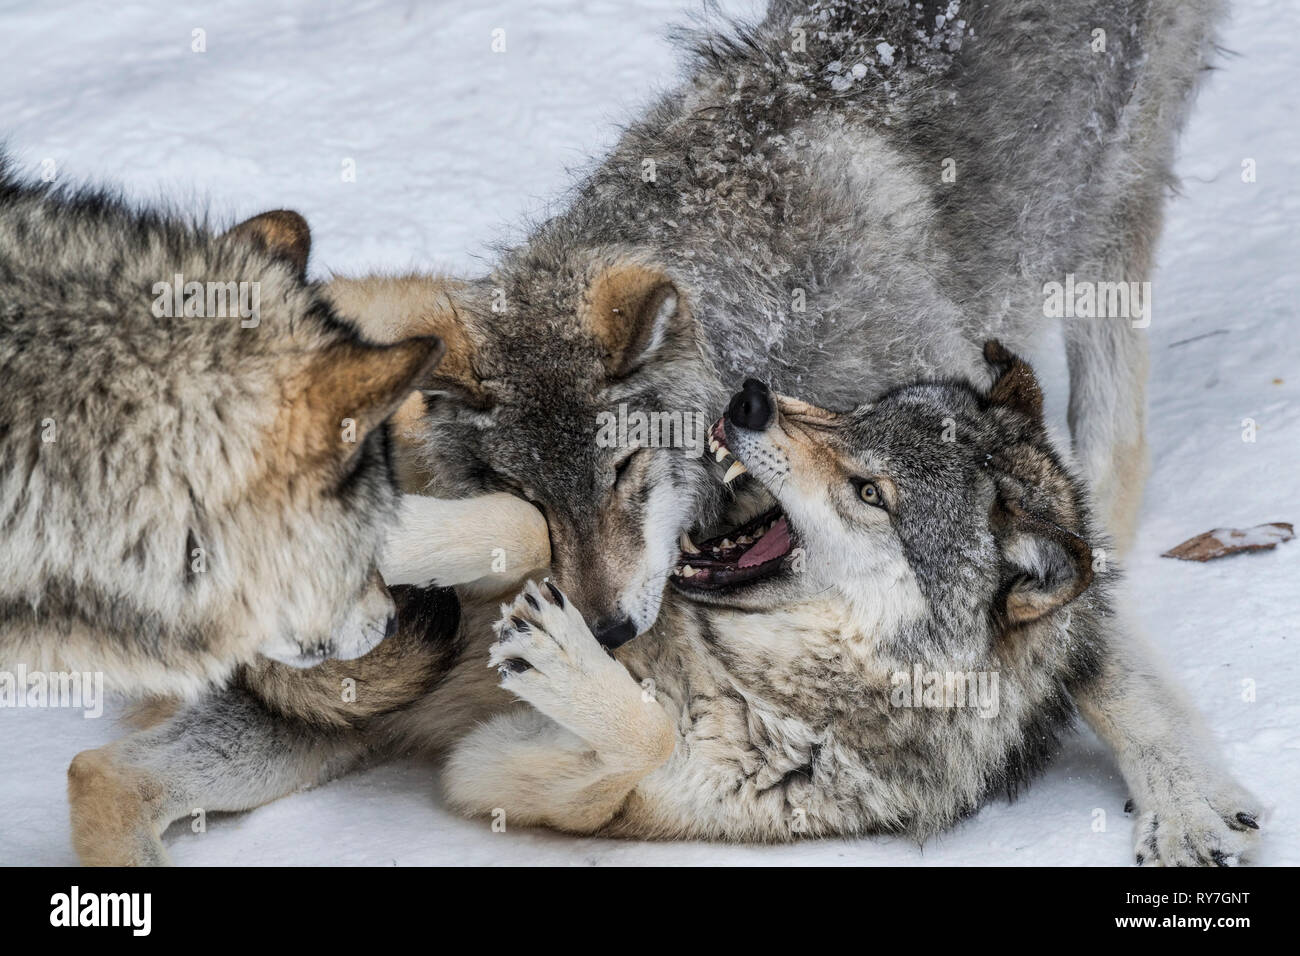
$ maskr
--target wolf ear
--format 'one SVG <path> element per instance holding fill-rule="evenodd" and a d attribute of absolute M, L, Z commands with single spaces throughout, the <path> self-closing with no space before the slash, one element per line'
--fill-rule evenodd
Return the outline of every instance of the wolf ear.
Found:
<path fill-rule="evenodd" d="M 235 226 L 226 233 L 224 237 L 249 242 L 274 257 L 285 261 L 292 266 L 299 277 L 305 279 L 311 243 L 309 226 L 303 216 L 291 210 L 274 210 L 253 217 Z"/>
<path fill-rule="evenodd" d="M 417 387 L 427 395 L 442 395 L 471 408 L 482 410 L 492 407 L 493 397 L 487 390 L 474 366 L 474 359 L 477 349 L 475 333 L 455 307 L 429 317 L 427 327 L 434 330 L 445 346 L 445 355 L 436 368 L 419 380 Z"/>
<path fill-rule="evenodd" d="M 622 264 L 607 267 L 588 285 L 582 319 L 604 349 L 604 364 L 611 378 L 621 378 L 636 370 L 664 345 L 682 315 L 684 304 L 677 288 L 665 273 L 657 269 L 637 264 Z"/>
<path fill-rule="evenodd" d="M 997 609 L 1009 624 L 1015 626 L 1032 622 L 1073 601 L 1091 584 L 1093 577 L 1091 548 L 1083 538 L 1049 521 L 1028 513 L 1017 503 L 1003 501 L 996 505 L 995 529 L 999 531 L 1005 569 L 1003 586 Z"/>
<path fill-rule="evenodd" d="M 329 429 L 344 429 L 348 420 L 355 424 L 356 440 L 391 416 L 430 373 L 443 354 L 443 345 L 435 335 L 404 340 L 390 345 L 377 345 L 359 341 L 344 341 L 330 344 L 314 357 L 307 375 L 305 401 L 313 416 Z"/>
<path fill-rule="evenodd" d="M 373 341 L 390 342 L 417 335 L 435 335 L 442 341 L 445 351 L 442 359 L 430 374 L 415 383 L 415 388 L 423 392 L 444 394 L 459 402 L 481 409 L 490 406 L 491 400 L 474 369 L 473 360 L 477 348 L 475 334 L 464 311 L 457 306 L 458 296 L 469 294 L 471 287 L 464 281 L 452 278 L 416 274 L 407 276 L 335 277 L 325 284 L 324 292 L 339 313 L 354 321 L 366 337 Z"/>
<path fill-rule="evenodd" d="M 985 360 L 998 371 L 998 377 L 987 396 L 990 403 L 1009 407 L 1033 419 L 1041 420 L 1043 412 L 1043 398 L 1041 389 L 1030 366 L 995 340 L 985 342 L 983 352 Z"/>

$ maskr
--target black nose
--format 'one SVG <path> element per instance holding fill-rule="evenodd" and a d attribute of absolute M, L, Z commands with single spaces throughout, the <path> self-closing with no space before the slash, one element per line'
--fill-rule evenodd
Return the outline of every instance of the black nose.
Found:
<path fill-rule="evenodd" d="M 606 648 L 615 649 L 636 636 L 636 627 L 630 618 L 625 617 L 617 619 L 609 619 L 597 623 L 594 633 L 599 643 Z"/>
<path fill-rule="evenodd" d="M 748 379 L 744 383 L 741 391 L 735 394 L 729 403 L 727 417 L 737 427 L 757 431 L 765 429 L 771 420 L 773 409 L 770 392 L 765 384 L 755 379 Z"/>

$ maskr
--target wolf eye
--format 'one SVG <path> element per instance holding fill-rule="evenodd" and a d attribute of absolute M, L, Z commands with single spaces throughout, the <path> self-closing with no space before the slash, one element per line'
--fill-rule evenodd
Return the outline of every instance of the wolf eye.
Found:
<path fill-rule="evenodd" d="M 859 497 L 867 504 L 877 507 L 884 508 L 884 500 L 878 486 L 873 482 L 865 479 L 858 478 L 852 480 L 857 488 Z"/>

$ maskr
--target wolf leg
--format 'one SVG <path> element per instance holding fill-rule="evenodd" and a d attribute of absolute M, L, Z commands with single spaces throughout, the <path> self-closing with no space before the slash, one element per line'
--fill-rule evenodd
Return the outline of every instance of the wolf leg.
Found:
<path fill-rule="evenodd" d="M 1213 747 L 1196 714 L 1175 689 L 1159 675 L 1153 659 L 1144 648 L 1130 642 L 1107 650 L 1101 673 L 1075 697 L 1081 712 L 1098 735 L 1113 749 L 1137 810 L 1136 858 L 1139 865 L 1234 865 L 1256 845 L 1261 808 L 1259 802 L 1218 766 Z"/>
<path fill-rule="evenodd" d="M 389 536 L 379 568 L 387 585 L 450 586 L 477 584 L 470 590 L 497 595 L 516 586 L 530 574 L 545 568 L 550 562 L 549 535 L 545 520 L 536 508 L 514 495 L 499 493 L 464 499 L 448 500 L 416 495 L 403 495 L 398 521 Z"/>
<path fill-rule="evenodd" d="M 665 711 L 597 641 L 572 603 L 556 588 L 530 583 L 499 623 L 500 640 L 490 650 L 490 664 L 498 667 L 502 686 L 534 706 L 535 711 L 520 710 L 500 716 L 473 731 L 456 746 L 448 761 L 444 777 L 449 801 L 472 814 L 504 811 L 508 820 L 589 833 L 611 820 L 643 777 L 665 764 L 675 749 L 677 734 Z"/>
<path fill-rule="evenodd" d="M 1151 279 L 1178 135 L 1188 116 L 1195 93 L 1214 56 L 1214 37 L 1226 6 L 1223 0 L 1151 0 L 1146 7 L 1139 44 L 1145 53 L 1143 66 L 1125 105 L 1121 122 L 1123 134 L 1113 145 L 1108 168 L 1097 176 L 1112 185 L 1100 216 L 1107 220 L 1108 247 L 1098 250 L 1098 280 L 1120 283 L 1142 293 L 1140 311 L 1130 295 L 1128 316 L 1066 320 L 1065 329 L 1070 375 L 1069 421 L 1077 454 L 1121 556 L 1132 545 L 1148 463 L 1145 429 L 1145 387 L 1148 371 L 1148 326 L 1154 321 L 1168 321 L 1164 314 L 1154 316 L 1147 282 Z"/>
<path fill-rule="evenodd" d="M 1147 331 L 1131 327 L 1125 318 L 1067 320 L 1065 332 L 1070 378 L 1068 417 L 1076 455 L 1108 531 L 1121 557 L 1132 547 L 1149 462 L 1146 435 L 1146 385 L 1148 373 Z"/>
<path fill-rule="evenodd" d="M 188 706 L 160 724 L 101 748 L 76 755 L 67 773 L 74 849 L 86 865 L 166 865 L 170 861 L 159 837 L 170 823 L 195 812 L 247 810 L 337 775 L 357 762 L 363 749 L 360 735 L 349 731 L 324 731 L 271 714 L 246 691 L 231 690 Z"/>
<path fill-rule="evenodd" d="M 469 815 L 498 817 L 508 824 L 545 826 L 574 833 L 593 833 L 616 816 L 640 780 L 656 767 L 627 760 L 623 755 L 609 756 L 537 711 L 522 709 L 499 716 L 479 726 L 457 744 L 448 757 L 443 774 L 445 796 L 452 805 Z"/>

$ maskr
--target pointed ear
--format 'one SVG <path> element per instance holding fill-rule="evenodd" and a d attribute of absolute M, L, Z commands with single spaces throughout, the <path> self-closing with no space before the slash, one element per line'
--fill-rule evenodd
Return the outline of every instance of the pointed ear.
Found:
<path fill-rule="evenodd" d="M 1005 571 L 1000 605 L 997 609 L 1012 626 L 1035 621 L 1075 600 L 1091 584 L 1093 577 L 1091 548 L 1083 538 L 1051 522 L 1026 512 L 1017 504 L 1003 502 L 995 527 L 999 526 Z"/>
<path fill-rule="evenodd" d="M 478 348 L 477 334 L 462 311 L 450 304 L 447 309 L 427 316 L 427 327 L 436 331 L 445 346 L 445 355 L 436 368 L 420 380 L 418 388 L 427 395 L 440 395 L 474 409 L 485 410 L 493 405 L 493 397 L 486 389 L 475 367 L 474 361 Z"/>
<path fill-rule="evenodd" d="M 1043 398 L 1041 389 L 1030 366 L 995 340 L 988 340 L 984 346 L 984 357 L 998 372 L 998 376 L 989 393 L 988 399 L 991 403 L 1009 407 L 1037 420 L 1041 420 L 1043 412 Z"/>
<path fill-rule="evenodd" d="M 305 279 L 310 249 L 310 231 L 306 220 L 299 213 L 288 210 L 275 210 L 255 216 L 235 226 L 226 233 L 225 237 L 249 242 L 274 257 L 285 261 L 292 266 L 299 277 Z"/>
<path fill-rule="evenodd" d="M 683 318 L 684 304 L 677 288 L 665 273 L 655 268 L 636 264 L 620 264 L 606 268 L 589 284 L 585 298 L 582 319 L 604 349 L 604 364 L 611 378 L 621 378 L 636 370 L 665 344 L 675 327 Z"/>
<path fill-rule="evenodd" d="M 327 428 L 338 431 L 345 419 L 355 422 L 357 440 L 392 415 L 430 373 L 442 356 L 443 346 L 439 338 L 427 336 L 407 339 L 390 345 L 376 345 L 360 341 L 343 341 L 328 346 L 314 358 L 307 379 L 306 402 L 313 415 L 324 423 Z"/>
<path fill-rule="evenodd" d="M 471 325 L 468 310 L 460 307 L 459 298 L 470 293 L 470 285 L 464 281 L 446 277 L 415 274 L 404 276 L 369 276 L 357 278 L 335 277 L 324 285 L 324 292 L 338 312 L 352 321 L 373 341 L 389 342 L 415 335 L 435 335 L 442 341 L 445 351 L 442 360 L 430 374 L 416 383 L 416 389 L 428 393 L 444 394 L 456 401 L 482 410 L 492 403 L 473 366 L 478 339 Z"/>

